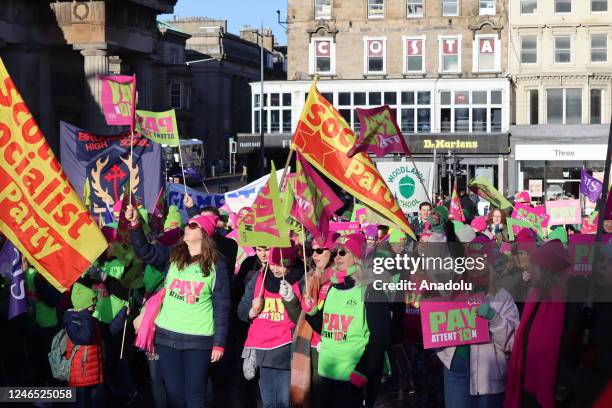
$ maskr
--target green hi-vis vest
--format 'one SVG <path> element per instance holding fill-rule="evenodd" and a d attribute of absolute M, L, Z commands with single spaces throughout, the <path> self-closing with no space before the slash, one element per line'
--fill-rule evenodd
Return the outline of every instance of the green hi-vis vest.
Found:
<path fill-rule="evenodd" d="M 38 299 L 38 296 L 34 281 L 35 277 L 38 273 L 34 268 L 30 267 L 26 272 L 25 280 L 27 297 L 33 302 L 35 314 L 35 321 L 40 328 L 47 328 L 57 326 L 58 322 L 57 312 L 55 307 L 48 306 L 48 305 Z"/>
<path fill-rule="evenodd" d="M 213 265 L 208 276 L 204 277 L 198 263 L 194 263 L 183 270 L 178 270 L 176 264 L 172 263 L 167 274 L 164 286 L 166 291 L 161 310 L 155 321 L 156 326 L 173 332 L 192 335 L 212 336 L 214 332 L 214 325 L 212 295 L 215 283 L 216 273 Z"/>
<path fill-rule="evenodd" d="M 357 364 L 361 358 L 369 339 L 369 330 L 366 319 L 364 298 L 365 292 L 365 287 L 356 286 L 351 289 L 345 290 L 339 290 L 332 287 L 329 291 L 323 307 L 323 325 L 321 335 L 321 343 L 319 355 L 318 372 L 320 376 L 336 380 L 348 381 Z"/>

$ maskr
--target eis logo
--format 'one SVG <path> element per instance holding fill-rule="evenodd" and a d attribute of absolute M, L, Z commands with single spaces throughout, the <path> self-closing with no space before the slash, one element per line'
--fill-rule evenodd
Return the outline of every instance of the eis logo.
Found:
<path fill-rule="evenodd" d="M 324 313 L 323 324 L 323 329 L 321 335 L 322 337 L 336 341 L 345 341 L 347 337 L 348 330 L 353 319 L 353 316 L 344 315 L 332 313 Z"/>

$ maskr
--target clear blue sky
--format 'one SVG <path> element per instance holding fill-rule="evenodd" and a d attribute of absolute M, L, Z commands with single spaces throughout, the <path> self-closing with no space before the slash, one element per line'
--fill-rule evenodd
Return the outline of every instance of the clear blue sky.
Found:
<path fill-rule="evenodd" d="M 263 20 L 263 25 L 272 29 L 277 41 L 281 45 L 286 45 L 286 34 L 283 28 L 278 25 L 276 10 L 281 10 L 281 21 L 285 21 L 287 0 L 178 0 L 174 13 L 177 17 L 208 17 L 218 19 L 223 19 L 228 21 L 228 29 L 230 33 L 239 34 L 240 28 L 244 25 L 250 25 L 254 27 L 259 27 Z M 173 15 L 161 15 L 158 19 L 165 20 L 171 20 Z"/>

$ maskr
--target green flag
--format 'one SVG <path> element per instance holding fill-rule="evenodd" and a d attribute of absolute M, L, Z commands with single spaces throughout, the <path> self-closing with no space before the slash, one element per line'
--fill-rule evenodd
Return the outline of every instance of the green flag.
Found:
<path fill-rule="evenodd" d="M 512 204 L 493 186 L 489 180 L 482 176 L 471 179 L 469 182 L 469 188 L 475 193 L 482 198 L 488 201 L 493 205 L 498 208 L 505 210 L 512 208 Z"/>
<path fill-rule="evenodd" d="M 136 130 L 149 139 L 157 143 L 162 144 L 177 146 L 180 144 L 179 135 L 176 117 L 174 109 L 163 112 L 153 112 L 141 110 L 136 110 Z"/>

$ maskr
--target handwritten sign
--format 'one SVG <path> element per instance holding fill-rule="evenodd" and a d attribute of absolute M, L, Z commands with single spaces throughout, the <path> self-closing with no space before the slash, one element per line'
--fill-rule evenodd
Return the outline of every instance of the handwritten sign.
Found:
<path fill-rule="evenodd" d="M 582 224 L 580 201 L 581 200 L 575 199 L 568 200 L 548 201 L 546 203 L 546 210 L 550 218 L 548 224 L 551 225 L 578 224 Z"/>
<path fill-rule="evenodd" d="M 453 301 L 444 301 L 430 300 L 421 302 L 421 322 L 423 334 L 423 343 L 425 349 L 481 343 L 485 343 L 490 340 L 488 326 L 488 322 L 484 319 L 477 316 L 479 306 L 484 301 L 484 294 L 476 294 L 457 299 Z"/>

